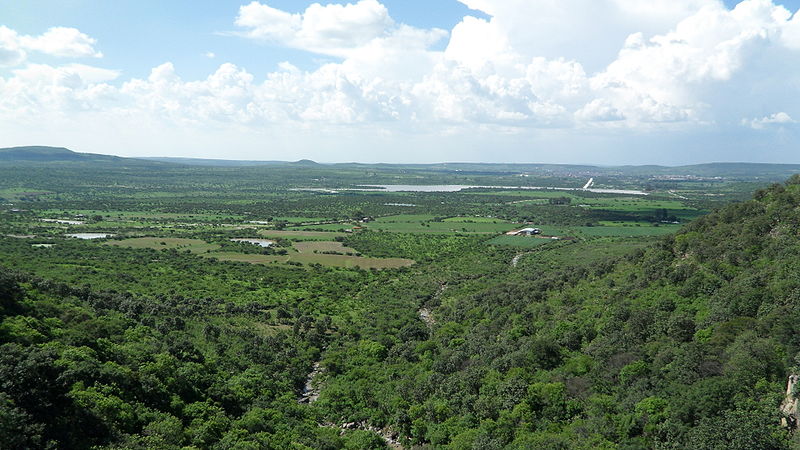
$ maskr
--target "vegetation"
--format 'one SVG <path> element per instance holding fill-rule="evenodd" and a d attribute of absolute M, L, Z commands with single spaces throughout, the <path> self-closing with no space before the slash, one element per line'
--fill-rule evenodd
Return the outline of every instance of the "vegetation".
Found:
<path fill-rule="evenodd" d="M 277 165 L 266 167 L 206 167 L 143 161 L 127 166 L 114 159 L 80 158 L 38 150 L 35 159 L 0 169 L 0 448 L 276 448 L 368 449 L 395 446 L 463 449 L 524 448 L 797 448 L 797 438 L 779 425 L 787 375 L 800 371 L 800 176 L 759 190 L 751 200 L 733 203 L 775 166 L 747 176 L 738 165 L 727 179 L 670 181 L 629 172 L 593 174 L 595 182 L 610 188 L 655 189 L 646 196 L 579 191 L 512 189 L 522 183 L 559 187 L 580 184 L 569 168 L 518 176 L 527 166 L 458 167 Z M 335 189 L 383 183 L 506 185 L 455 192 L 372 192 Z M 93 240 L 68 239 L 66 233 L 111 232 L 112 238 Z M 504 235 L 521 227 L 538 227 L 547 238 Z M 267 247 L 231 240 L 259 238 L 274 241 Z"/>

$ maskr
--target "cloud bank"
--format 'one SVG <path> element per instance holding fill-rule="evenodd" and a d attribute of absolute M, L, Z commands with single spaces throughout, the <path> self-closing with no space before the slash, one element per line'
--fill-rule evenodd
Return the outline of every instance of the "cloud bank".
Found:
<path fill-rule="evenodd" d="M 312 5 L 300 13 L 290 13 L 257 1 L 241 6 L 234 22 L 236 38 L 300 50 L 336 59 L 311 70 L 299 70 L 289 60 L 264 77 L 252 74 L 245 69 L 225 62 L 203 80 L 183 80 L 169 61 L 153 69 L 148 79 L 124 79 L 115 71 L 73 63 L 57 66 L 31 63 L 29 52 L 65 58 L 101 58 L 94 39 L 73 28 L 52 28 L 39 36 L 22 36 L 8 27 L 0 27 L 0 64 L 12 67 L 11 75 L 0 79 L 0 121 L 24 128 L 46 116 L 54 133 L 87 117 L 107 130 L 119 130 L 133 119 L 169 145 L 181 141 L 167 130 L 177 127 L 184 133 L 214 134 L 213 144 L 229 139 L 250 149 L 240 157 L 275 158 L 279 151 L 313 151 L 319 159 L 339 159 L 403 160 L 373 150 L 391 139 L 414 142 L 420 153 L 409 153 L 408 161 L 442 148 L 439 159 L 458 159 L 463 143 L 502 141 L 517 160 L 542 160 L 541 146 L 575 146 L 586 161 L 593 161 L 592 148 L 622 145 L 630 155 L 649 137 L 661 141 L 665 135 L 680 135 L 683 143 L 692 137 L 726 133 L 736 140 L 755 129 L 762 135 L 776 124 L 791 125 L 800 112 L 800 17 L 770 0 L 745 0 L 731 11 L 718 0 L 652 0 L 645 5 L 636 0 L 458 0 L 491 18 L 465 17 L 451 30 L 423 29 L 396 22 L 378 0 L 363 0 L 347 4 Z M 364 150 L 341 158 L 331 153 L 359 141 Z M 489 161 L 494 152 L 476 148 L 467 157 Z M 274 138 L 268 148 L 242 137 L 248 135 Z"/>

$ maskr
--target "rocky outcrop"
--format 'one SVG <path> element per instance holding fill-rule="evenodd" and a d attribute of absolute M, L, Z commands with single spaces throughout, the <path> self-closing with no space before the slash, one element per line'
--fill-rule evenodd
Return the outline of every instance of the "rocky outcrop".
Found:
<path fill-rule="evenodd" d="M 781 425 L 793 431 L 798 427 L 798 410 L 797 385 L 800 380 L 800 375 L 791 374 L 788 379 L 786 395 L 781 405 L 781 412 L 782 416 L 781 421 Z"/>
<path fill-rule="evenodd" d="M 300 397 L 298 400 L 299 403 L 314 403 L 319 397 L 321 388 L 319 380 L 316 379 L 324 370 L 319 362 L 316 362 L 308 376 L 304 387 Z"/>

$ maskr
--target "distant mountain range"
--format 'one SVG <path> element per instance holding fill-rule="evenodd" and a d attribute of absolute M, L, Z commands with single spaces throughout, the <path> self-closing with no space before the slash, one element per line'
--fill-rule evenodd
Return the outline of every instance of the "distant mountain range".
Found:
<path fill-rule="evenodd" d="M 302 160 L 294 162 L 282 161 L 271 161 L 239 160 L 209 159 L 176 157 L 141 157 L 137 159 L 185 165 L 228 167 L 263 166 L 296 166 L 300 165 L 313 166 L 319 166 L 320 164 L 310 160 Z"/>
<path fill-rule="evenodd" d="M 654 165 L 609 167 L 603 166 L 560 164 L 473 163 L 401 164 L 374 164 L 352 163 L 322 164 L 306 159 L 298 161 L 268 161 L 212 159 L 169 157 L 149 157 L 131 158 L 89 153 L 80 153 L 61 147 L 33 146 L 0 148 L 0 164 L 7 162 L 18 164 L 47 163 L 97 163 L 112 164 L 131 167 L 138 166 L 168 166 L 173 165 L 215 167 L 256 167 L 260 166 L 283 167 L 347 168 L 400 169 L 447 172 L 494 173 L 580 173 L 594 175 L 666 176 L 725 177 L 747 177 L 784 178 L 796 173 L 800 173 L 800 164 L 728 163 L 712 163 L 671 167 Z"/>
<path fill-rule="evenodd" d="M 221 167 L 272 166 L 320 166 L 320 164 L 310 160 L 302 160 L 294 162 L 282 161 L 252 161 L 213 159 L 166 157 L 146 157 L 134 158 L 88 153 L 80 153 L 61 147 L 35 146 L 23 146 L 19 147 L 0 148 L 0 162 L 30 163 L 35 162 L 92 162 L 115 163 L 127 165 L 140 165 L 149 163 L 161 165 L 165 164 L 198 166 Z"/>
<path fill-rule="evenodd" d="M 26 146 L 22 147 L 0 148 L 0 161 L 37 161 L 42 162 L 65 161 L 96 161 L 100 160 L 107 161 L 120 161 L 124 158 L 106 155 L 73 152 L 67 148 L 59 147 L 35 146 Z"/>

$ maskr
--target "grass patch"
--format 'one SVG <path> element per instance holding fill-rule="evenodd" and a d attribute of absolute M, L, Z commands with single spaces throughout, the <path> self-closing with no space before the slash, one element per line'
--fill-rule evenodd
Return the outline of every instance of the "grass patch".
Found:
<path fill-rule="evenodd" d="M 298 242 L 293 245 L 298 252 L 302 254 L 314 253 L 315 251 L 319 253 L 326 252 L 336 252 L 345 254 L 348 253 L 358 253 L 357 251 L 349 247 L 345 247 L 343 243 L 331 241 L 309 241 L 305 242 Z"/>
<path fill-rule="evenodd" d="M 413 223 L 433 220 L 436 216 L 432 215 L 418 214 L 399 214 L 401 215 L 396 215 L 381 217 L 376 219 L 374 223 Z"/>
<path fill-rule="evenodd" d="M 520 263 L 523 267 L 536 268 L 540 270 L 557 270 L 566 266 L 591 267 L 606 260 L 618 258 L 629 254 L 635 250 L 650 245 L 659 238 L 656 237 L 618 238 L 606 237 L 584 241 L 556 241 L 552 245 L 540 247 L 540 249 L 522 257 Z"/>
<path fill-rule="evenodd" d="M 465 223 L 505 223 L 509 223 L 500 219 L 485 217 L 451 217 L 443 220 L 444 222 Z"/>
<path fill-rule="evenodd" d="M 297 240 L 310 241 L 316 240 L 329 241 L 337 237 L 344 236 L 344 233 L 336 232 L 319 231 L 297 230 L 260 230 L 259 234 L 268 238 L 280 238 Z"/>
<path fill-rule="evenodd" d="M 522 236 L 508 236 L 502 235 L 486 241 L 486 244 L 495 245 L 519 247 L 520 248 L 535 248 L 554 241 L 551 239 Z"/>
<path fill-rule="evenodd" d="M 480 234 L 491 234 L 505 232 L 520 225 L 497 219 L 470 217 L 456 217 L 445 219 L 441 221 L 432 221 L 436 216 L 428 215 L 397 215 L 380 218 L 363 226 L 371 230 L 401 233 L 431 233 L 446 234 L 457 233 Z"/>
<path fill-rule="evenodd" d="M 580 234 L 589 237 L 629 237 L 652 236 L 659 236 L 677 232 L 683 225 L 663 225 L 655 226 L 651 224 L 643 224 L 639 226 L 632 225 L 614 226 L 578 227 Z"/>
<path fill-rule="evenodd" d="M 166 249 L 189 250 L 195 253 L 203 253 L 216 250 L 221 247 L 217 244 L 211 244 L 201 240 L 196 239 L 174 238 L 148 237 L 134 238 L 117 241 L 110 241 L 104 244 L 139 249 L 147 248 L 152 249 Z"/>
<path fill-rule="evenodd" d="M 318 254 L 301 254 L 291 256 L 291 261 L 307 264 L 312 264 L 316 263 L 324 266 L 353 268 L 358 267 L 365 269 L 369 269 L 373 268 L 380 269 L 385 269 L 405 267 L 413 265 L 414 261 L 409 259 L 399 258 L 379 258 L 361 257 L 342 255 Z"/>

